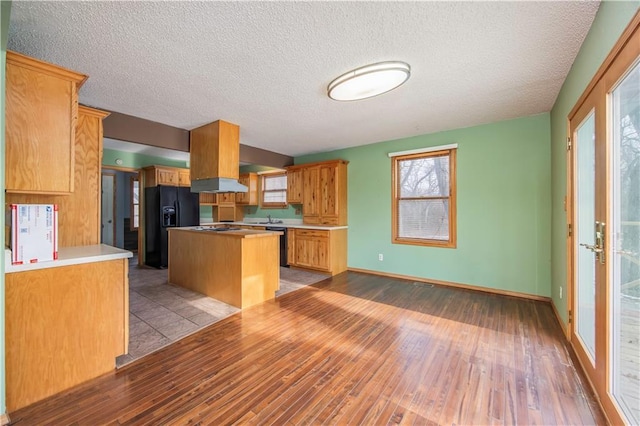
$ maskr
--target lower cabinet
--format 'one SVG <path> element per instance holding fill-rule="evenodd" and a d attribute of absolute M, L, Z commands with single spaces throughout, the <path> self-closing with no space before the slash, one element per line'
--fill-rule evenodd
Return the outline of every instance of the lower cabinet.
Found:
<path fill-rule="evenodd" d="M 112 260 L 48 268 L 30 271 L 10 273 L 5 274 L 6 300 L 5 308 L 6 350 L 6 408 L 11 412 L 114 370 L 117 356 L 127 353 L 129 333 L 129 308 L 128 259 Z"/>
<path fill-rule="evenodd" d="M 329 230 L 301 229 L 297 229 L 289 229 L 288 236 L 288 262 L 292 266 L 317 270 L 335 275 L 347 270 L 347 229 Z"/>
<path fill-rule="evenodd" d="M 296 230 L 295 249 L 296 260 L 295 264 L 299 266 L 329 271 L 328 257 L 329 255 L 329 231 L 303 230 Z"/>

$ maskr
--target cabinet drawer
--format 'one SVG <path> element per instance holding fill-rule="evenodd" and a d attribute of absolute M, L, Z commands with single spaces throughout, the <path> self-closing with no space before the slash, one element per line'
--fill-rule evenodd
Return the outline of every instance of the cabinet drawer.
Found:
<path fill-rule="evenodd" d="M 295 234 L 296 232 L 296 237 L 301 238 L 316 238 L 327 239 L 329 236 L 329 231 L 317 230 L 300 229 L 296 229 Z"/>
<path fill-rule="evenodd" d="M 338 221 L 339 223 L 338 217 L 322 217 L 320 221 L 320 224 L 325 225 L 331 225 L 335 226 L 339 225 Z"/>

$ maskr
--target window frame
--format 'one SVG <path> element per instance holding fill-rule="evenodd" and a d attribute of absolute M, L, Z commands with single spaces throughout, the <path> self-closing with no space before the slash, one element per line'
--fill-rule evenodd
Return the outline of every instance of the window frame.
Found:
<path fill-rule="evenodd" d="M 135 231 L 139 229 L 139 226 L 134 226 L 134 216 L 135 218 L 134 210 L 134 206 L 137 205 L 138 207 L 138 225 L 140 221 L 140 181 L 139 176 L 131 176 L 130 179 L 130 230 Z M 137 180 L 138 184 L 138 203 L 134 203 L 134 184 Z"/>
<path fill-rule="evenodd" d="M 282 209 L 288 207 L 287 198 L 287 175 L 286 171 L 279 171 L 277 172 L 269 173 L 265 173 L 260 175 L 261 180 L 260 191 L 260 207 L 266 209 Z M 273 178 L 282 177 L 283 175 L 285 178 L 285 187 L 281 190 L 265 190 L 265 183 L 267 178 Z M 284 190 L 284 202 L 282 203 L 265 202 L 264 197 L 265 193 L 283 192 Z"/>
<path fill-rule="evenodd" d="M 457 198 L 456 161 L 457 147 L 434 150 L 428 150 L 425 152 L 417 152 L 395 155 L 391 157 L 392 163 L 392 243 L 433 247 L 450 248 L 457 248 Z M 399 209 L 400 201 L 404 199 L 448 199 L 449 203 L 449 240 L 441 240 L 421 238 L 408 238 L 399 236 Z M 399 163 L 402 161 L 436 157 L 440 157 L 444 156 L 449 156 L 449 197 L 441 196 L 413 197 L 400 198 L 399 179 Z"/>

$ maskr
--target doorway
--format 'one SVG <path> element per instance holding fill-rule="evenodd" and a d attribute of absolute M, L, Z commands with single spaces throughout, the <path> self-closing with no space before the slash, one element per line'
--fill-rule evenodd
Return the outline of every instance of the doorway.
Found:
<path fill-rule="evenodd" d="M 109 172 L 102 172 L 102 179 L 101 206 L 101 243 L 112 246 L 115 246 L 115 226 L 116 196 L 116 178 L 115 173 Z"/>

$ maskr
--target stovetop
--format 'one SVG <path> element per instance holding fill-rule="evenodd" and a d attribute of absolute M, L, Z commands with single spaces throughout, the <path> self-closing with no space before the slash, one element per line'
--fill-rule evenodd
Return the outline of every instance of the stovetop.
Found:
<path fill-rule="evenodd" d="M 195 227 L 194 230 L 202 231 L 219 232 L 236 230 L 240 230 L 242 228 L 236 227 L 226 226 L 224 227 Z"/>

